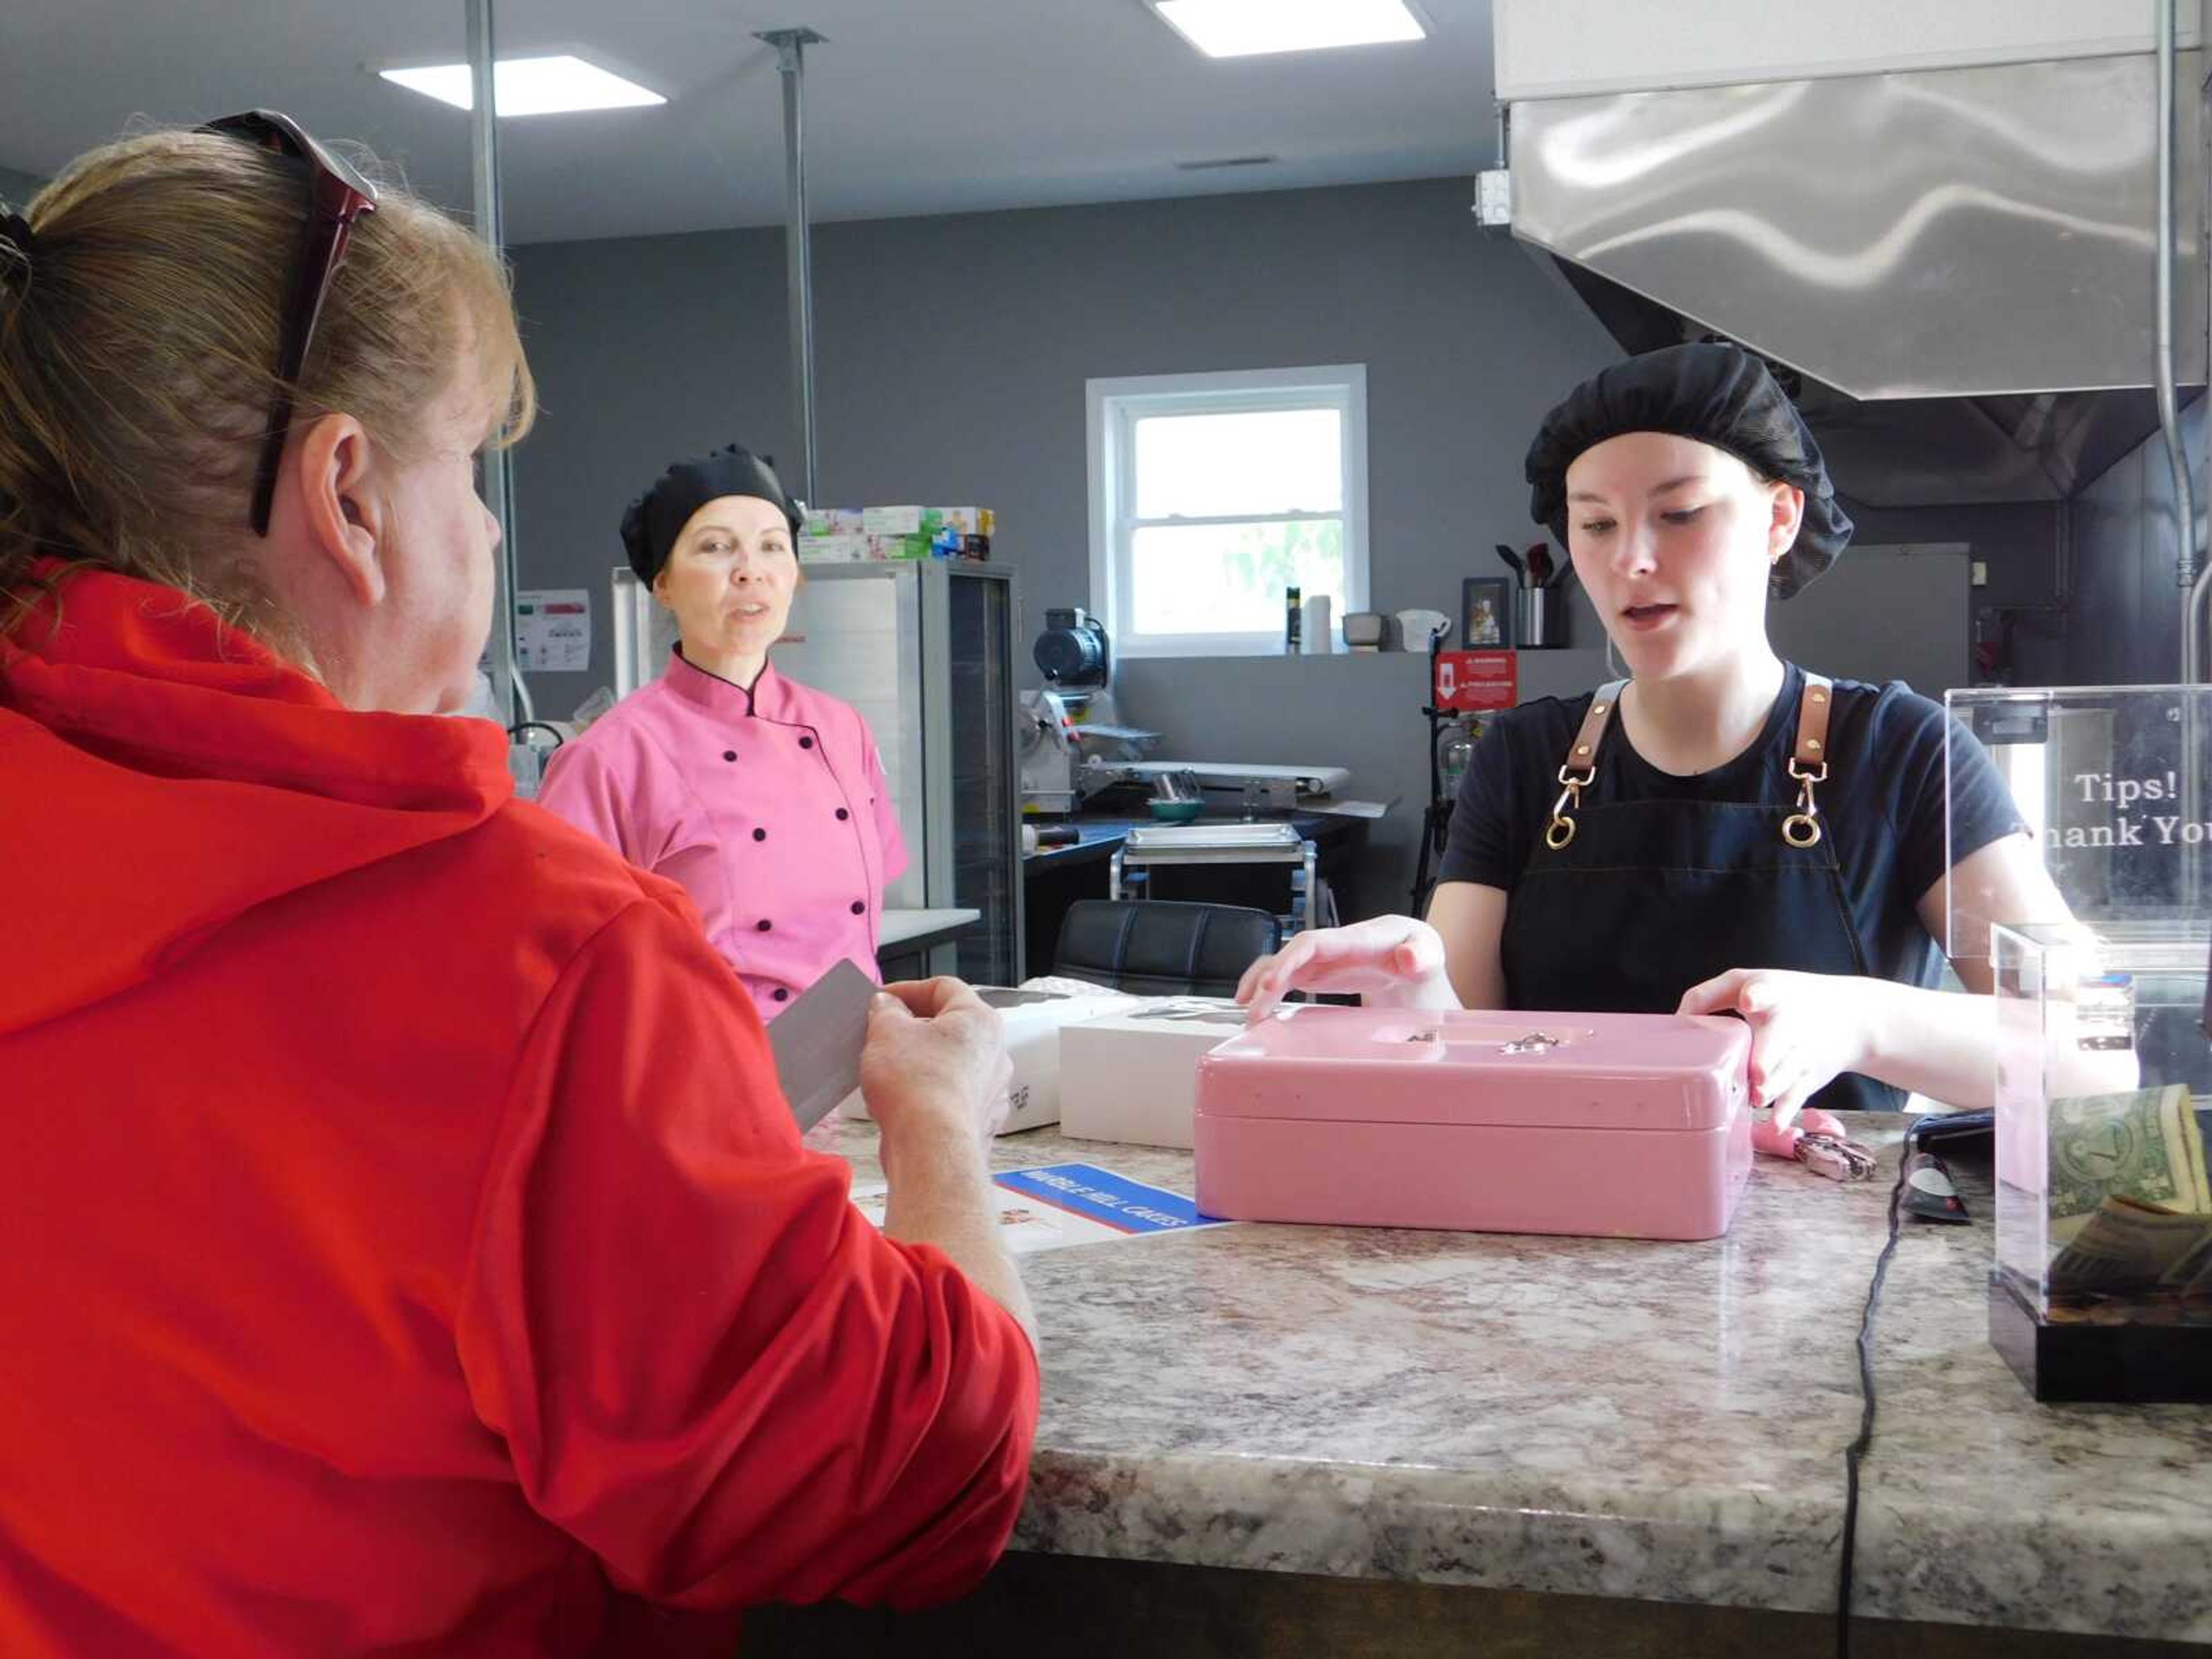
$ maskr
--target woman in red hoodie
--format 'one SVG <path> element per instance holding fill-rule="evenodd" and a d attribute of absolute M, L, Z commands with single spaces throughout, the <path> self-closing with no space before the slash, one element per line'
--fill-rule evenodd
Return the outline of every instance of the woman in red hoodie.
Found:
<path fill-rule="evenodd" d="M 1024 1297 L 988 1221 L 980 1140 L 1001 1059 L 992 1015 L 951 981 L 879 998 L 863 1069 L 892 1188 L 884 1235 L 848 1203 L 848 1169 L 799 1145 L 751 1006 L 678 891 L 512 796 L 496 726 L 433 716 L 460 707 L 489 624 L 495 526 L 473 493 L 473 454 L 527 425 L 533 396 L 500 268 L 460 228 L 398 191 L 376 189 L 282 117 L 260 112 L 198 131 L 146 135 L 88 155 L 0 227 L 0 858 L 11 877 L 0 957 L 0 1160 L 9 1186 L 0 1291 L 9 1328 L 0 1395 L 0 1653 L 727 1650 L 734 1609 L 764 1600 L 924 1602 L 972 1584 L 1006 1543 L 1024 1490 L 1038 1387 Z"/>

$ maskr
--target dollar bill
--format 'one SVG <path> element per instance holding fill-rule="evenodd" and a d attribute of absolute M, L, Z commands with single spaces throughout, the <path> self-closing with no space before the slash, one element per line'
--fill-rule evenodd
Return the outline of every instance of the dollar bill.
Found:
<path fill-rule="evenodd" d="M 2053 1100 L 2050 1107 L 2047 1201 L 2051 1238 L 2061 1243 L 2080 1234 L 2108 1199 L 2120 1198 L 2184 1214 L 2212 1215 L 2212 1183 L 2208 1183 L 2204 1149 L 2187 1086 L 2176 1086 Z"/>
<path fill-rule="evenodd" d="M 2212 1214 L 2179 1213 L 2123 1196 L 2106 1197 L 2053 1260 L 2049 1273 L 2049 1290 L 2054 1294 L 2094 1293 L 2106 1295 L 2180 1283 L 2212 1242 Z"/>

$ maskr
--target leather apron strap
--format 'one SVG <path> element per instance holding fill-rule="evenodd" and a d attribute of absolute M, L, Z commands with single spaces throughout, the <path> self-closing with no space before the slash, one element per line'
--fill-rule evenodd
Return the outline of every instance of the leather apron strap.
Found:
<path fill-rule="evenodd" d="M 1800 708 L 1794 758 L 1806 769 L 1826 765 L 1826 744 L 1832 701 L 1832 683 L 1828 678 L 1806 672 Z"/>
<path fill-rule="evenodd" d="M 1577 830 L 1571 811 L 1580 805 L 1580 791 L 1594 780 L 1596 758 L 1609 723 L 1628 682 L 1625 679 L 1607 683 L 1597 690 L 1557 776 L 1563 788 L 1554 805 L 1546 832 L 1546 844 L 1556 852 L 1571 844 Z"/>
<path fill-rule="evenodd" d="M 1798 810 L 1786 817 L 1781 829 L 1784 840 L 1792 847 L 1808 848 L 1818 845 L 1823 835 L 1814 793 L 1815 785 L 1828 776 L 1827 738 L 1832 701 L 1832 681 L 1807 672 L 1801 701 L 1796 742 L 1787 771 L 1799 785 Z"/>

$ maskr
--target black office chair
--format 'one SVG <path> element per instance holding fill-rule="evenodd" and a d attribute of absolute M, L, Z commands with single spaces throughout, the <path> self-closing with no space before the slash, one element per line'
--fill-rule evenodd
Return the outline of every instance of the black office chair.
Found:
<path fill-rule="evenodd" d="M 1138 994 L 1231 996 L 1251 962 L 1279 948 L 1279 921 L 1266 911 L 1234 906 L 1171 901 L 1080 900 L 1070 906 L 1062 922 L 1053 971 L 1057 975 L 1084 980 Z"/>

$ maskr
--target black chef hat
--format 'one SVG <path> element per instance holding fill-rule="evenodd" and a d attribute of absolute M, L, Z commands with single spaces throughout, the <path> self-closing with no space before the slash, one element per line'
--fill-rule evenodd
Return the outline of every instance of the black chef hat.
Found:
<path fill-rule="evenodd" d="M 1524 471 L 1532 489 L 1531 516 L 1567 546 L 1565 474 L 1571 464 L 1590 447 L 1625 433 L 1653 431 L 1692 438 L 1735 456 L 1761 477 L 1786 482 L 1805 491 L 1804 512 L 1795 544 L 1773 567 L 1768 584 L 1771 597 L 1786 599 L 1830 567 L 1848 544 L 1854 527 L 1834 494 L 1820 449 L 1793 404 L 1759 359 L 1731 343 L 1684 344 L 1648 353 L 1613 365 L 1577 387 L 1547 416 L 1526 457 Z"/>
<path fill-rule="evenodd" d="M 623 517 L 620 532 L 630 566 L 641 581 L 650 585 L 667 562 L 680 532 L 702 506 L 724 496 L 750 496 L 765 500 L 781 509 L 795 537 L 804 523 L 802 507 L 787 494 L 773 470 L 772 458 L 757 457 L 734 443 L 706 457 L 673 464 L 651 489 L 629 504 Z"/>

